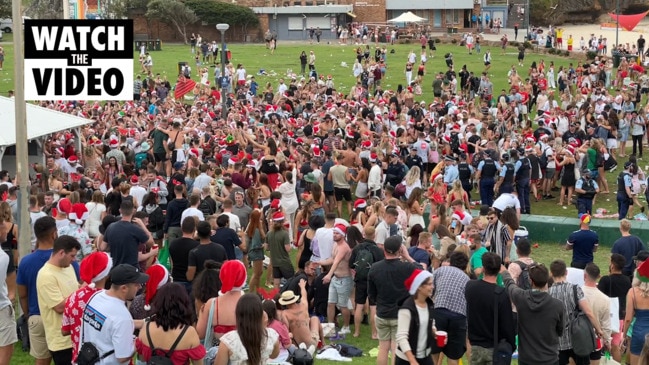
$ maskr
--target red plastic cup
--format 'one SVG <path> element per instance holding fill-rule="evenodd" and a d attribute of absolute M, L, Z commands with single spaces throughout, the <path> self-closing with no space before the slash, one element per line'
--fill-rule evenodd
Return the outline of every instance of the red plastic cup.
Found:
<path fill-rule="evenodd" d="M 156 244 L 155 244 L 152 246 L 152 250 L 153 248 L 154 250 L 159 248 L 160 247 Z"/>
<path fill-rule="evenodd" d="M 445 331 L 438 330 L 436 333 L 437 346 L 440 347 L 445 347 L 446 340 L 447 336 L 447 332 Z"/>
<path fill-rule="evenodd" d="M 596 350 L 598 351 L 602 349 L 603 347 L 602 339 L 599 337 L 597 337 L 596 340 Z"/>

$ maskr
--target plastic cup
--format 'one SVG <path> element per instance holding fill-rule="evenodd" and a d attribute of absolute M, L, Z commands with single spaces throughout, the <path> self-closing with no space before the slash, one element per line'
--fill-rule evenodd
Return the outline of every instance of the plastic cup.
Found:
<path fill-rule="evenodd" d="M 599 337 L 597 337 L 596 340 L 596 350 L 600 351 L 603 347 L 602 339 Z"/>
<path fill-rule="evenodd" d="M 152 247 L 152 249 L 157 249 L 160 247 L 156 244 L 155 243 Z"/>
<path fill-rule="evenodd" d="M 437 346 L 440 347 L 444 347 L 446 342 L 447 334 L 447 332 L 445 331 L 438 330 L 436 333 Z"/>

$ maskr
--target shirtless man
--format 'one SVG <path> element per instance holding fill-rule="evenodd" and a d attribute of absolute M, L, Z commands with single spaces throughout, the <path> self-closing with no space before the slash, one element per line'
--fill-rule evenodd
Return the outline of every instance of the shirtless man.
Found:
<path fill-rule="evenodd" d="M 353 288 L 353 280 L 349 265 L 349 261 L 352 251 L 345 239 L 346 235 L 346 226 L 342 224 L 335 224 L 333 232 L 334 245 L 331 258 L 325 260 L 320 262 L 321 265 L 326 266 L 331 265 L 329 272 L 323 279 L 324 284 L 331 282 L 329 289 L 327 315 L 329 323 L 335 323 L 336 305 L 342 313 L 343 319 L 343 326 L 339 333 L 344 334 L 350 333 L 349 325 L 350 321 L 350 309 L 348 305 L 351 292 Z"/>
<path fill-rule="evenodd" d="M 285 308 L 282 312 L 282 320 L 287 325 L 293 341 L 298 348 L 302 342 L 307 346 L 307 350 L 313 355 L 319 342 L 324 339 L 322 327 L 317 316 L 309 317 L 306 286 L 306 282 L 303 278 L 299 283 L 301 295 L 296 295 L 290 290 L 283 292 L 278 302 Z"/>
<path fill-rule="evenodd" d="M 164 143 L 168 154 L 171 153 L 171 162 L 172 166 L 175 162 L 186 162 L 185 154 L 183 149 L 183 145 L 185 142 L 185 132 L 181 128 L 181 119 L 174 119 L 171 130 L 166 130 L 159 126 L 157 128 L 168 135 L 168 143 Z M 174 151 L 169 150 L 168 144 L 172 142 L 174 143 Z"/>

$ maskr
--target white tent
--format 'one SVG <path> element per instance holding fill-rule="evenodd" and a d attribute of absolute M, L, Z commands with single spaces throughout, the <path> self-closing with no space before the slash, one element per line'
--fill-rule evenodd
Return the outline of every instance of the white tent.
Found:
<path fill-rule="evenodd" d="M 408 11 L 393 19 L 387 20 L 387 22 L 396 23 L 417 23 L 427 21 L 427 19 L 425 18 L 420 17 L 409 11 Z"/>
<path fill-rule="evenodd" d="M 76 128 L 94 122 L 92 120 L 63 113 L 28 103 L 26 107 L 27 135 L 30 140 L 63 130 Z M 0 147 L 5 147 L 15 145 L 16 141 L 15 118 L 15 103 L 14 99 L 4 97 L 0 97 L 0 122 L 2 120 L 0 132 Z"/>

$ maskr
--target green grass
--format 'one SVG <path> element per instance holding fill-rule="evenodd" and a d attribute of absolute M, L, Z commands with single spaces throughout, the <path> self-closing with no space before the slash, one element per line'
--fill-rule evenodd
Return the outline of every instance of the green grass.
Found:
<path fill-rule="evenodd" d="M 250 75 L 262 68 L 275 76 L 256 76 L 257 80 L 262 87 L 269 81 L 276 86 L 279 77 L 285 77 L 288 69 L 299 72 L 299 55 L 302 50 L 314 50 L 317 57 L 316 66 L 319 73 L 326 75 L 332 75 L 340 92 L 347 93 L 354 80 L 350 70 L 354 60 L 353 46 L 325 45 L 313 45 L 292 43 L 286 44 L 280 41 L 275 54 L 271 55 L 264 45 L 254 44 L 233 44 L 229 45 L 233 55 L 232 63 L 242 63 Z M 463 47 L 449 45 L 439 45 L 435 57 L 429 60 L 423 88 L 424 94 L 415 99 L 431 101 L 432 97 L 432 73 L 447 70 L 442 55 L 448 52 L 454 53 L 456 68 L 466 64 L 469 70 L 479 73 L 483 71 L 482 55 L 468 55 Z M 154 71 L 168 76 L 171 81 L 175 80 L 178 62 L 189 62 L 195 72 L 196 68 L 188 45 L 163 44 L 163 52 L 151 52 L 154 60 Z M 395 54 L 388 54 L 388 69 L 386 77 L 382 83 L 385 89 L 396 89 L 397 85 L 405 83 L 404 66 L 407 55 L 411 49 L 419 53 L 419 45 L 390 45 L 387 50 L 394 49 Z M 499 48 L 491 47 L 493 60 L 492 68 L 489 70 L 496 90 L 507 88 L 506 74 L 511 65 L 517 63 L 513 48 L 509 48 L 508 54 L 501 56 Z M 4 34 L 5 61 L 4 70 L 0 72 L 0 94 L 5 95 L 7 91 L 15 87 L 13 79 L 13 47 L 11 34 Z M 532 257 L 536 260 L 548 264 L 553 260 L 559 258 L 570 261 L 571 253 L 562 249 L 562 243 L 540 243 L 540 248 L 534 249 Z M 576 216 L 576 210 L 571 205 L 565 210 L 556 205 L 557 200 L 532 202 L 534 214 L 540 214 L 562 216 Z M 616 212 L 615 191 L 616 184 L 615 179 L 616 173 L 608 173 L 608 181 L 612 193 L 598 197 L 596 207 L 603 207 L 612 212 Z M 350 336 L 345 342 L 353 344 L 367 351 L 377 346 L 377 342 L 369 338 L 369 327 L 365 326 L 361 331 L 362 337 L 355 339 Z M 574 60 L 546 55 L 527 54 L 523 73 L 531 62 L 543 59 L 548 63 L 553 60 L 556 66 L 562 65 L 566 66 Z M 34 360 L 17 345 L 11 364 L 31 364 Z M 609 248 L 604 247 L 595 255 L 595 262 L 606 272 Z M 362 365 L 372 365 L 377 360 L 367 356 L 353 361 Z M 137 60 L 138 53 L 134 53 L 136 71 L 140 70 Z M 317 361 L 326 365 L 332 365 L 334 362 Z M 348 68 L 340 67 L 343 61 L 347 63 Z M 531 238 L 537 240 L 533 231 Z M 558 192 L 552 194 L 557 196 Z"/>

